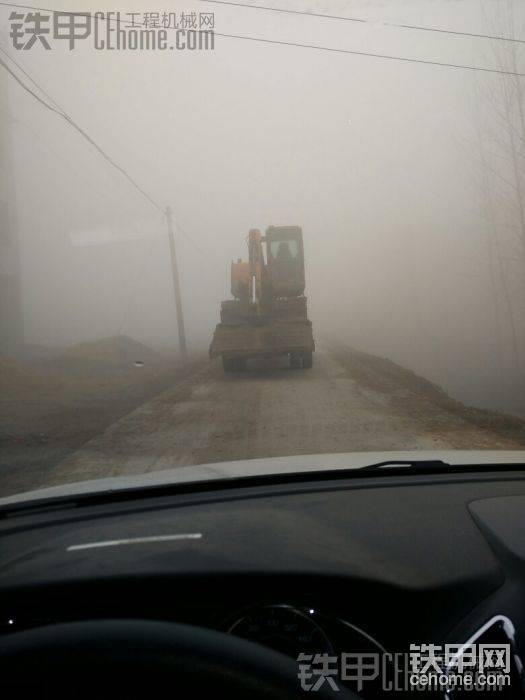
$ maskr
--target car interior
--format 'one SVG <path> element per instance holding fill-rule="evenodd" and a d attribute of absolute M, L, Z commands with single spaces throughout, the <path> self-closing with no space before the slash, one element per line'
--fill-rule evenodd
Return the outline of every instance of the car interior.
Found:
<path fill-rule="evenodd" d="M 297 686 L 297 654 L 408 653 L 411 644 L 462 644 L 482 634 L 486 642 L 511 641 L 513 652 L 513 694 L 521 687 L 520 647 L 524 625 L 525 541 L 522 516 L 525 505 L 525 476 L 520 465 L 441 468 L 416 464 L 373 469 L 251 477 L 50 499 L 4 506 L 1 515 L 2 552 L 0 562 L 1 674 L 4 684 L 45 684 L 57 689 L 66 669 L 91 681 L 117 677 L 124 664 L 129 687 L 156 678 L 207 696 L 289 698 L 308 693 Z M 327 683 L 317 691 L 316 697 L 377 697 L 389 692 L 403 694 L 392 676 L 390 688 L 378 687 L 374 679 L 358 688 L 352 678 L 337 679 L 337 692 Z"/>

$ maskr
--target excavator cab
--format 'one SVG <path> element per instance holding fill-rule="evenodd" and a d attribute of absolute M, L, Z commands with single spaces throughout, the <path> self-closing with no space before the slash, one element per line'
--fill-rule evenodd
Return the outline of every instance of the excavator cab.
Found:
<path fill-rule="evenodd" d="M 278 227 L 270 226 L 265 232 L 267 268 L 274 296 L 278 298 L 295 297 L 303 294 L 305 287 L 304 258 L 302 232 L 301 228 L 296 226 Z"/>

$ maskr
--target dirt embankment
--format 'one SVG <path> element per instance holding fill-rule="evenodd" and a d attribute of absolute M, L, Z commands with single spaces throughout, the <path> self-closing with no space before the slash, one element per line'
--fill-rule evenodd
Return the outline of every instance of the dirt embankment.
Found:
<path fill-rule="evenodd" d="M 130 338 L 120 336 L 91 343 L 81 343 L 51 357 L 39 357 L 23 361 L 9 357 L 0 357 L 0 491 L 4 493 L 38 487 L 45 482 L 46 473 L 63 459 L 117 420 L 171 386 L 202 363 L 197 361 L 184 368 L 173 357 L 160 355 Z"/>
<path fill-rule="evenodd" d="M 475 427 L 514 442 L 525 447 L 525 420 L 508 414 L 467 406 L 449 396 L 439 386 L 387 359 L 339 346 L 333 349 L 332 353 L 335 359 L 346 369 L 348 376 L 363 386 L 390 396 L 392 406 L 418 420 L 424 419 L 429 422 L 439 422 L 439 411 L 450 414 Z"/>

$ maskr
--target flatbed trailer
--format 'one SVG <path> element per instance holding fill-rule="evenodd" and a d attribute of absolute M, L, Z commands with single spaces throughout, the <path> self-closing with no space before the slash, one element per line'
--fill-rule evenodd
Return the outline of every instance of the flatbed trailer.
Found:
<path fill-rule="evenodd" d="M 272 319 L 261 323 L 219 323 L 216 327 L 209 352 L 210 358 L 221 356 L 226 370 L 242 369 L 247 360 L 257 358 L 266 358 L 289 355 L 291 366 L 309 368 L 312 364 L 312 354 L 315 349 L 311 321 L 303 319 Z"/>

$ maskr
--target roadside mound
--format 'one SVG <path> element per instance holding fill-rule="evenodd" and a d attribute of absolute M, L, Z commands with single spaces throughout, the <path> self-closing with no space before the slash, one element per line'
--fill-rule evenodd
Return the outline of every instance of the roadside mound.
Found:
<path fill-rule="evenodd" d="M 388 395 L 392 403 L 415 417 L 425 415 L 429 404 L 447 413 L 452 414 L 478 428 L 490 431 L 525 446 L 525 420 L 505 413 L 467 406 L 450 396 L 436 384 L 389 360 L 349 348 L 339 346 L 333 350 L 335 356 L 352 379 L 373 390 Z"/>
<path fill-rule="evenodd" d="M 4 356 L 0 356 L 0 392 L 8 394 L 14 391 L 21 392 L 30 392 L 46 390 L 52 388 L 56 385 L 56 380 L 48 376 L 46 373 L 30 367 L 25 363 L 17 360 L 11 357 Z"/>
<path fill-rule="evenodd" d="M 61 356 L 59 360 L 60 364 L 72 366 L 119 368 L 128 368 L 135 365 L 148 365 L 159 361 L 159 356 L 154 351 L 138 341 L 124 335 L 120 335 L 97 340 L 78 343 L 67 349 Z"/>

